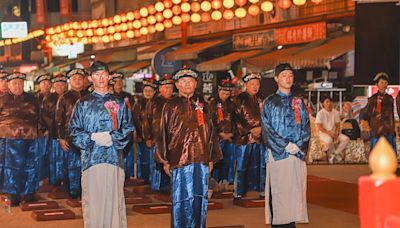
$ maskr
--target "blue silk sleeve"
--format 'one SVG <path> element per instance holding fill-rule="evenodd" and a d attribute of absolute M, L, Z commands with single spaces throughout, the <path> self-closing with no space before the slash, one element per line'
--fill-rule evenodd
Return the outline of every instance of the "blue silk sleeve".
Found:
<path fill-rule="evenodd" d="M 80 102 L 78 102 L 75 106 L 71 119 L 69 123 L 69 129 L 70 135 L 72 139 L 73 144 L 80 148 L 81 149 L 85 149 L 92 148 L 95 142 L 91 140 L 91 133 L 85 130 L 83 126 L 83 122 L 85 114 L 84 110 L 82 110 L 82 106 Z M 92 117 L 95 118 L 97 117 Z"/>
<path fill-rule="evenodd" d="M 121 109 L 118 114 L 118 129 L 120 130 L 112 130 L 110 134 L 112 138 L 113 144 L 116 150 L 123 150 L 129 143 L 132 138 L 132 132 L 134 131 L 134 127 L 133 125 L 131 112 L 129 110 L 124 101 L 124 103 L 122 103 Z"/>
<path fill-rule="evenodd" d="M 261 112 L 262 130 L 262 135 L 264 143 L 275 152 L 279 154 L 279 156 L 282 156 L 285 152 L 285 147 L 288 145 L 289 141 L 283 138 L 280 134 L 275 131 L 273 125 L 280 124 L 278 123 L 274 123 L 274 119 L 271 114 L 277 111 L 273 105 L 267 100 L 265 100 L 263 104 L 262 113 Z"/>

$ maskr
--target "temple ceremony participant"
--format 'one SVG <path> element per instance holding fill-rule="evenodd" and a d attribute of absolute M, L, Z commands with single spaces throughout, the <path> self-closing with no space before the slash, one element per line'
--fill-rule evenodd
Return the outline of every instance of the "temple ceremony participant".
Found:
<path fill-rule="evenodd" d="M 272 227 L 295 227 L 295 223 L 307 223 L 308 219 L 306 198 L 307 172 L 305 160 L 310 138 L 310 123 L 307 108 L 301 97 L 294 96 L 291 92 L 294 80 L 294 75 L 292 67 L 288 64 L 284 63 L 276 66 L 274 78 L 278 86 L 277 92 L 265 99 L 262 109 L 262 120 L 263 140 L 267 148 L 268 153 L 267 172 L 266 178 L 265 213 L 266 224 L 272 224 Z"/>
<path fill-rule="evenodd" d="M 90 67 L 90 73 L 89 80 L 94 84 L 94 91 L 90 94 L 82 98 L 76 103 L 69 125 L 69 130 L 73 144 L 77 146 L 81 150 L 82 172 L 82 205 L 84 225 L 87 228 L 110 227 L 127 227 L 124 191 L 123 187 L 125 181 L 123 151 L 132 139 L 133 123 L 132 125 L 131 114 L 124 100 L 118 98 L 108 92 L 108 83 L 110 79 L 109 71 L 106 64 L 99 61 L 94 61 Z"/>
<path fill-rule="evenodd" d="M 164 169 L 167 174 L 171 176 L 172 194 L 171 226 L 176 228 L 185 227 L 206 227 L 206 219 L 208 199 L 208 180 L 215 162 L 219 161 L 222 157 L 212 120 L 211 114 L 208 105 L 204 102 L 203 98 L 195 93 L 197 84 L 198 73 L 191 69 L 187 68 L 183 68 L 174 74 L 175 84 L 179 92 L 178 96 L 173 98 L 166 103 L 162 111 L 161 122 L 161 136 L 157 142 L 157 160 L 164 165 Z"/>

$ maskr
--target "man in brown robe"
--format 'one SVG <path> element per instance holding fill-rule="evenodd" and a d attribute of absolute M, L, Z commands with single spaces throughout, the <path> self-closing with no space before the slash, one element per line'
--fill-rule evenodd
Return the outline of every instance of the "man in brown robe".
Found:
<path fill-rule="evenodd" d="M 370 134 L 371 138 L 371 151 L 381 136 L 384 136 L 392 146 L 395 152 L 397 153 L 396 144 L 395 126 L 394 117 L 394 100 L 391 95 L 387 94 L 386 90 L 388 86 L 389 76 L 385 73 L 381 72 L 375 76 L 374 81 L 379 89 L 378 92 L 371 96 L 368 100 L 365 113 L 366 119 L 369 123 L 371 130 Z"/>
<path fill-rule="evenodd" d="M 205 227 L 206 223 L 208 184 L 209 175 L 212 170 L 213 164 L 222 158 L 222 154 L 220 150 L 215 132 L 209 107 L 200 95 L 195 94 L 197 83 L 198 73 L 191 69 L 184 68 L 174 74 L 175 84 L 179 92 L 178 96 L 173 98 L 166 103 L 162 111 L 161 124 L 161 136 L 157 143 L 157 161 L 163 164 L 165 172 L 171 176 L 172 194 L 172 203 L 171 220 L 172 227 Z"/>
<path fill-rule="evenodd" d="M 38 169 L 39 159 L 36 139 L 38 135 L 39 106 L 37 101 L 32 94 L 24 92 L 24 82 L 26 75 L 17 71 L 7 76 L 9 92 L 0 97 L 0 139 L 3 139 L 4 145 L 4 152 L 1 158 L 3 174 L 0 178 L 1 188 L 2 192 L 10 196 L 12 206 L 18 206 L 22 196 L 27 203 L 35 200 L 34 195 L 39 186 L 39 174 Z"/>

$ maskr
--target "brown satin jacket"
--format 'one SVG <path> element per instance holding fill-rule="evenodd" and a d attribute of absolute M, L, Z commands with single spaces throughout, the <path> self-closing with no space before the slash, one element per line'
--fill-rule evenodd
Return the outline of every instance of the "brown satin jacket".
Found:
<path fill-rule="evenodd" d="M 57 128 L 58 137 L 61 139 L 68 140 L 66 141 L 71 142 L 71 140 L 68 131 L 68 125 L 75 105 L 78 100 L 83 97 L 89 94 L 86 90 L 78 92 L 73 90 L 70 90 L 59 97 L 57 104 L 55 115 L 55 119 Z"/>
<path fill-rule="evenodd" d="M 142 97 L 140 97 L 133 107 L 132 116 L 133 123 L 137 134 L 138 142 L 142 142 L 144 137 L 144 132 L 143 130 L 145 122 L 146 115 L 145 110 L 146 110 L 146 106 L 149 100 Z"/>
<path fill-rule="evenodd" d="M 126 105 L 131 112 L 132 113 L 134 105 L 134 99 L 132 95 L 124 91 L 123 91 L 119 93 L 115 92 L 112 94 L 115 96 L 118 98 L 119 98 L 123 99 Z"/>
<path fill-rule="evenodd" d="M 214 98 L 210 101 L 210 105 L 213 121 L 214 119 L 214 123 L 218 123 L 216 124 L 217 132 L 219 133 L 223 132 L 224 133 L 235 133 L 233 120 L 235 113 L 235 105 L 232 99 L 228 98 L 225 102 L 223 102 L 218 98 Z M 222 116 L 219 117 L 219 108 L 221 111 Z"/>
<path fill-rule="evenodd" d="M 209 107 L 199 95 L 193 95 L 190 99 L 182 96 L 174 97 L 165 104 L 162 113 L 160 129 L 161 133 L 156 143 L 156 148 L 155 159 L 159 162 L 165 164 L 170 164 L 171 168 L 176 168 L 195 163 L 202 163 L 206 165 L 210 162 L 216 162 L 222 159 L 222 154 L 220 150 Z M 202 113 L 204 120 L 202 126 L 199 123 L 198 113 Z"/>
<path fill-rule="evenodd" d="M 256 127 L 261 127 L 261 108 L 264 98 L 260 93 L 254 96 L 250 96 L 247 92 L 243 92 L 238 95 L 234 101 L 236 107 L 234 121 L 236 127 L 237 133 L 235 136 L 235 145 L 242 145 L 255 143 L 260 144 L 261 142 L 261 137 L 256 138 L 251 135 L 250 130 Z"/>
<path fill-rule="evenodd" d="M 41 120 L 48 132 L 48 137 L 52 139 L 54 139 L 58 138 L 57 125 L 56 126 L 55 115 L 56 111 L 57 103 L 59 97 L 57 93 L 51 93 L 50 95 L 44 98 L 42 103 L 41 110 Z"/>
<path fill-rule="evenodd" d="M 49 93 L 44 94 L 39 92 L 35 94 L 35 99 L 36 97 L 39 107 L 39 116 L 38 131 L 38 135 L 39 137 L 44 136 L 48 136 L 48 130 L 44 121 L 43 116 L 43 103 L 44 99 L 48 97 L 51 94 Z"/>
<path fill-rule="evenodd" d="M 391 95 L 386 94 L 382 94 L 378 92 L 371 96 L 368 100 L 366 108 L 366 119 L 369 123 L 371 130 L 371 137 L 377 137 L 387 135 L 395 135 L 394 108 L 394 100 Z M 380 111 L 379 110 L 378 100 L 381 100 Z"/>
<path fill-rule="evenodd" d="M 160 132 L 160 126 L 162 110 L 168 99 L 166 99 L 162 96 L 160 95 L 156 95 L 148 102 L 147 103 L 145 113 L 146 118 L 145 119 L 143 128 L 144 138 L 146 140 L 156 140 Z"/>
<path fill-rule="evenodd" d="M 36 139 L 38 136 L 39 106 L 39 105 L 33 94 L 25 93 L 25 92 L 19 96 L 15 96 L 9 92 L 8 93 L 0 97 L 0 138 L 19 139 L 30 139 L 28 140 Z"/>

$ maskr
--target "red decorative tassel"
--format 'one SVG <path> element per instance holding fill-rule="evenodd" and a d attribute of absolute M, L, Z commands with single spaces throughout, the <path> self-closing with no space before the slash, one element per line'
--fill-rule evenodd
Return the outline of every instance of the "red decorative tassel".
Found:
<path fill-rule="evenodd" d="M 197 110 L 197 116 L 198 124 L 199 126 L 204 125 L 204 119 L 203 112 L 201 110 Z"/>
<path fill-rule="evenodd" d="M 112 112 L 113 126 L 115 131 L 116 129 L 117 131 L 117 113 L 116 112 Z"/>
<path fill-rule="evenodd" d="M 218 107 L 217 112 L 218 110 L 218 121 L 223 121 L 224 119 L 224 117 L 222 107 Z"/>
<path fill-rule="evenodd" d="M 132 111 L 131 105 L 128 99 L 126 99 L 125 102 L 129 110 Z"/>
<path fill-rule="evenodd" d="M 296 106 L 295 111 L 296 124 L 300 124 L 301 122 L 300 113 L 300 109 L 301 108 L 297 107 Z"/>
<path fill-rule="evenodd" d="M 381 109 L 382 99 L 378 98 L 377 103 L 376 111 L 379 113 L 381 113 Z"/>

